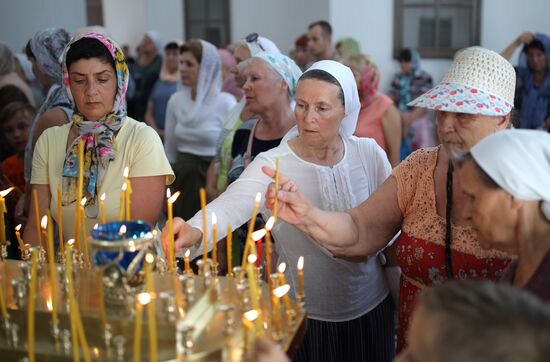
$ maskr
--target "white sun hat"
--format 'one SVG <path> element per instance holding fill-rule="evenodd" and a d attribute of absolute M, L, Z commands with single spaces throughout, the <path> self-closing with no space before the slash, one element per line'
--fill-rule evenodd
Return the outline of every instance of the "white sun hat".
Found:
<path fill-rule="evenodd" d="M 515 71 L 511 63 L 494 51 L 476 46 L 459 50 L 455 55 L 453 62 L 440 83 L 424 94 L 412 101 L 407 105 L 418 107 L 451 112 L 486 115 L 491 116 L 507 115 L 513 109 L 516 77 Z"/>

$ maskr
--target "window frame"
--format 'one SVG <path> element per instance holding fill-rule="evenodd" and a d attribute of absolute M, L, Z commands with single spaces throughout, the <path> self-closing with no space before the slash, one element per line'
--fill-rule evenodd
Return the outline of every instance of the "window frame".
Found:
<path fill-rule="evenodd" d="M 191 35 L 191 24 L 202 24 L 204 29 L 210 22 L 215 21 L 219 21 L 219 19 L 211 19 L 209 16 L 210 13 L 209 8 L 210 4 L 210 0 L 183 0 L 184 18 L 184 29 L 186 40 L 195 37 Z M 222 44 L 217 44 L 210 39 L 206 39 L 206 37 L 203 39 L 213 44 L 218 47 L 223 47 L 231 42 L 231 7 L 230 0 L 223 0 L 222 2 L 226 5 L 222 12 L 227 15 L 224 20 L 225 24 L 224 29 L 227 39 L 225 39 L 226 44 L 223 44 L 224 39 L 221 38 Z M 205 11 L 206 17 L 203 19 L 193 19 L 189 17 L 191 5 L 190 6 L 190 1 L 196 1 L 203 2 L 206 8 Z"/>
<path fill-rule="evenodd" d="M 409 4 L 404 4 L 405 0 L 394 0 L 394 28 L 393 51 L 393 57 L 397 59 L 401 50 L 404 46 L 402 37 L 404 14 L 406 8 L 434 8 L 436 24 L 439 22 L 439 9 L 442 7 L 458 7 L 471 8 L 473 13 L 474 19 L 471 30 L 473 35 L 472 43 L 471 45 L 480 44 L 481 18 L 482 0 L 472 0 L 472 5 L 462 3 L 458 0 L 454 1 L 449 1 L 435 0 L 431 3 L 421 2 Z M 422 48 L 415 48 L 423 58 L 452 58 L 459 48 L 440 48 L 436 47 L 432 48 Z M 439 27 L 436 25 L 436 43 L 437 45 Z"/>

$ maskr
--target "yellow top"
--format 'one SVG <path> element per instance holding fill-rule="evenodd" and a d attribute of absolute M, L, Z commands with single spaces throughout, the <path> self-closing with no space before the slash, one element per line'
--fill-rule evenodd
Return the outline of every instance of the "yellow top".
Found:
<path fill-rule="evenodd" d="M 150 127 L 127 116 L 113 143 L 117 149 L 115 160 L 109 163 L 102 183 L 97 191 L 98 214 L 96 218 L 86 218 L 86 235 L 88 235 L 95 224 L 100 223 L 99 198 L 102 193 L 106 193 L 105 206 L 106 222 L 118 220 L 121 187 L 125 180 L 123 174 L 125 166 L 129 166 L 129 178 L 138 177 L 166 175 L 166 185 L 170 184 L 176 179 L 164 152 L 162 143 L 157 133 Z M 31 184 L 49 184 L 51 195 L 50 209 L 54 219 L 57 219 L 57 188 L 62 182 L 62 174 L 71 122 L 62 126 L 49 128 L 41 135 L 36 144 L 33 160 Z M 75 217 L 75 204 L 63 206 L 62 215 L 64 241 L 74 237 Z"/>

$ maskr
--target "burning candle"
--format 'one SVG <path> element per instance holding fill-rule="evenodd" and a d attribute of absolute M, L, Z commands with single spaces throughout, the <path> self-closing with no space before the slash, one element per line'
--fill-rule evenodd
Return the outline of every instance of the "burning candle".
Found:
<path fill-rule="evenodd" d="M 59 238 L 59 252 L 62 253 L 64 252 L 63 228 L 62 225 L 62 192 L 61 185 L 58 185 L 57 190 L 57 222 Z"/>
<path fill-rule="evenodd" d="M 276 160 L 275 177 L 275 195 L 274 202 L 273 215 L 275 219 L 277 218 L 278 200 L 279 179 L 279 159 L 277 156 Z"/>
<path fill-rule="evenodd" d="M 260 311 L 260 301 L 259 288 L 257 282 L 257 278 L 255 274 L 255 263 L 257 259 L 255 254 L 250 254 L 248 257 L 248 263 L 246 267 L 247 275 L 251 298 L 251 302 L 252 306 L 255 310 Z M 262 319 L 260 315 L 256 320 L 256 329 L 257 327 L 256 333 L 260 333 L 262 330 Z"/>
<path fill-rule="evenodd" d="M 151 300 L 147 305 L 148 324 L 149 330 L 149 341 L 150 361 L 157 362 L 157 340 L 156 321 L 154 300 Z M 149 253 L 145 258 L 145 277 L 146 289 L 149 294 L 153 296 L 154 290 L 154 285 L 152 271 L 154 259 L 155 259 L 153 255 Z"/>
<path fill-rule="evenodd" d="M 298 274 L 298 296 L 303 296 L 304 294 L 303 276 L 304 258 L 303 256 L 300 256 L 298 260 L 297 266 Z"/>
<path fill-rule="evenodd" d="M 242 268 L 244 271 L 246 261 L 251 248 L 256 248 L 252 240 L 252 233 L 254 230 L 255 222 L 257 214 L 261 199 L 261 194 L 259 191 L 256 195 L 253 210 L 252 216 L 250 220 L 246 239 L 245 240 L 245 246 L 243 256 L 242 264 Z"/>
<path fill-rule="evenodd" d="M 42 239 L 40 227 L 39 207 L 38 202 L 38 198 L 37 189 L 33 188 L 32 193 L 33 194 L 34 208 L 36 226 L 37 236 L 39 243 L 39 244 L 42 248 Z"/>
<path fill-rule="evenodd" d="M 19 245 L 19 249 L 23 252 L 25 248 L 25 246 L 20 234 L 20 229 L 21 231 L 22 225 L 20 224 L 15 227 L 15 234 Z"/>
<path fill-rule="evenodd" d="M 284 273 L 286 269 L 286 263 L 282 262 L 283 263 L 280 263 L 278 267 L 278 271 L 279 285 L 283 285 L 286 284 Z M 286 294 L 284 298 L 285 307 L 287 311 L 291 311 L 291 307 L 290 300 L 288 294 Z"/>
<path fill-rule="evenodd" d="M 129 177 L 129 170 L 128 166 L 126 166 L 123 173 L 125 180 L 125 182 L 127 185 L 125 192 L 125 219 L 128 221 L 132 220 L 131 219 L 131 196 L 132 190 L 131 183 Z"/>
<path fill-rule="evenodd" d="M 287 294 L 290 288 L 289 284 L 284 284 L 274 289 L 272 293 L 272 313 L 273 329 L 277 338 L 280 336 L 281 330 L 281 316 L 280 299 Z"/>
<path fill-rule="evenodd" d="M 262 256 L 262 238 L 266 235 L 266 231 L 267 232 L 265 228 L 252 232 L 252 241 L 256 243 L 257 251 L 257 255 L 256 266 L 260 268 Z"/>
<path fill-rule="evenodd" d="M 56 280 L 57 282 L 55 263 L 54 255 L 53 230 L 53 221 L 51 217 L 50 211 L 48 209 L 47 215 L 42 218 L 41 224 L 42 228 L 47 231 L 47 255 L 48 261 L 51 296 L 52 310 L 52 325 L 57 325 L 58 320 L 57 315 L 57 295 Z"/>
<path fill-rule="evenodd" d="M 227 260 L 228 270 L 228 276 L 231 277 L 233 276 L 232 267 L 233 267 L 232 262 L 232 230 L 231 225 L 227 225 L 226 247 Z"/>
<path fill-rule="evenodd" d="M 28 345 L 27 347 L 28 351 L 29 361 L 34 362 L 35 358 L 34 346 L 35 340 L 35 298 L 37 286 L 37 264 L 38 252 L 34 247 L 31 251 L 31 272 L 30 289 L 28 299 L 27 333 L 28 337 Z"/>
<path fill-rule="evenodd" d="M 104 193 L 102 193 L 101 197 L 100 195 L 100 200 L 99 204 L 100 208 L 100 219 L 102 224 L 104 224 L 106 223 L 105 214 L 105 204 L 106 194 Z"/>
<path fill-rule="evenodd" d="M 213 211 L 212 214 L 212 241 L 213 245 L 212 252 L 212 267 L 214 268 L 217 264 L 217 219 L 216 215 Z"/>
<path fill-rule="evenodd" d="M 190 267 L 190 262 L 189 258 L 190 254 L 190 250 L 188 249 L 187 249 L 184 255 L 184 266 L 185 274 L 189 275 L 193 274 L 193 273 Z"/>
<path fill-rule="evenodd" d="M 249 336 L 254 326 L 253 322 L 257 319 L 259 315 L 258 311 L 253 309 L 248 311 L 244 313 L 242 320 L 243 328 L 243 347 L 244 349 L 249 351 L 251 349 L 251 345 Z"/>
<path fill-rule="evenodd" d="M 137 297 L 136 308 L 135 327 L 134 332 L 133 361 L 138 362 L 140 361 L 141 345 L 141 340 L 142 318 L 142 312 L 143 306 L 147 305 L 151 300 L 151 295 L 148 293 L 140 293 Z"/>
<path fill-rule="evenodd" d="M 78 171 L 77 192 L 77 196 L 75 205 L 76 219 L 75 235 L 76 245 L 77 251 L 80 252 L 80 229 L 82 226 L 83 221 L 80 214 L 80 204 L 79 204 L 83 197 L 83 188 L 84 166 L 84 142 L 82 138 L 78 142 Z"/>
<path fill-rule="evenodd" d="M 5 220 L 4 218 L 7 211 L 4 198 L 15 188 L 11 187 L 7 189 L 0 192 L 0 243 L 3 245 L 7 244 L 5 229 Z"/>
<path fill-rule="evenodd" d="M 204 188 L 200 188 L 200 196 L 201 212 L 203 228 L 202 232 L 203 232 L 202 236 L 203 248 L 203 259 L 205 266 L 206 264 L 207 256 L 208 252 L 207 243 L 207 230 L 206 209 L 206 195 L 205 190 Z"/>
<path fill-rule="evenodd" d="M 179 191 L 172 196 L 169 187 L 166 194 L 167 196 L 167 208 L 168 218 L 167 222 L 168 226 L 169 242 L 169 268 L 170 272 L 174 272 L 176 262 L 175 261 L 175 245 L 173 229 L 173 204 L 180 195 Z"/>
<path fill-rule="evenodd" d="M 266 228 L 266 270 L 267 268 L 266 275 L 268 284 L 271 289 L 271 284 L 272 262 L 271 258 L 272 250 L 272 244 L 270 234 L 275 222 L 275 217 L 271 216 L 266 223 L 265 230 Z"/>
<path fill-rule="evenodd" d="M 124 213 L 125 197 L 127 188 L 127 184 L 128 183 L 124 182 L 121 188 L 120 198 L 119 205 L 119 210 L 118 221 L 122 221 L 124 217 Z"/>

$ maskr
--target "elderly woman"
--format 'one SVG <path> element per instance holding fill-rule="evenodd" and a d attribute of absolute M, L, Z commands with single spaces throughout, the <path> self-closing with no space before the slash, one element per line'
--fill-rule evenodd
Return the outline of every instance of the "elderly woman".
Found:
<path fill-rule="evenodd" d="M 215 46 L 205 40 L 193 39 L 180 47 L 180 74 L 183 87 L 170 98 L 166 112 L 165 135 L 165 150 L 169 160 L 174 167 L 176 175 L 175 189 L 181 190 L 183 194 L 174 205 L 174 215 L 187 219 L 191 218 L 200 208 L 199 189 L 205 186 L 206 172 L 216 151 L 216 142 L 220 134 L 223 119 L 231 108 L 236 102 L 234 96 L 221 91 L 222 81 L 222 75 L 219 57 Z"/>
<path fill-rule="evenodd" d="M 517 81 L 515 101 L 516 108 L 519 112 L 519 127 L 529 129 L 543 129 L 550 130 L 550 38 L 547 34 L 538 33 L 524 32 L 517 37 L 501 54 L 508 59 L 512 56 L 516 48 L 523 44 L 525 44 L 520 54 L 517 69 Z"/>
<path fill-rule="evenodd" d="M 402 130 L 401 119 L 399 112 L 391 98 L 384 94 L 379 92 L 380 73 L 375 63 L 371 60 L 369 56 L 361 54 L 351 55 L 347 60 L 347 64 L 353 71 L 356 79 L 361 105 L 357 126 L 354 134 L 359 137 L 373 137 L 386 153 L 393 168 L 400 162 L 401 132 Z"/>
<path fill-rule="evenodd" d="M 212 200 L 224 191 L 228 184 L 228 173 L 233 160 L 232 153 L 232 148 L 234 136 L 236 131 L 242 124 L 242 122 L 248 120 L 254 116 L 246 106 L 246 97 L 242 96 L 240 100 L 229 112 L 223 123 L 223 128 L 217 143 L 217 150 L 216 155 L 207 172 L 206 191 L 208 199 Z M 278 47 L 270 40 L 253 32 L 243 39 L 235 47 L 234 54 L 236 63 L 239 64 L 248 59 L 262 52 L 280 53 Z M 235 78 L 241 85 L 245 83 L 236 66 L 233 70 Z"/>
<path fill-rule="evenodd" d="M 398 348 L 403 348 L 405 341 L 405 332 L 418 295 L 424 287 L 440 284 L 451 278 L 470 279 L 498 279 L 509 262 L 508 254 L 498 251 L 488 251 L 481 248 L 471 222 L 464 214 L 469 199 L 460 191 L 460 179 L 454 177 L 455 156 L 463 154 L 479 141 L 492 133 L 508 127 L 513 103 L 515 75 L 512 65 L 495 52 L 479 47 L 471 47 L 459 51 L 441 83 L 409 105 L 437 110 L 438 134 L 441 140 L 441 146 L 417 151 L 393 170 L 391 177 L 369 198 L 353 209 L 338 213 L 319 209 L 298 191 L 297 183 L 285 177 L 280 177 L 279 207 L 278 214 L 280 218 L 306 233 L 336 255 L 349 257 L 373 255 L 382 249 L 400 228 L 402 233 L 396 242 L 396 257 L 402 271 L 399 306 Z M 266 198 L 266 207 L 273 208 L 274 186 L 270 185 Z M 265 169 L 266 173 L 274 177 L 273 170 Z"/>
<path fill-rule="evenodd" d="M 481 141 L 473 147 L 463 163 L 461 170 L 462 190 L 473 202 L 468 215 L 471 219 L 479 237 L 480 244 L 487 249 L 492 248 L 517 254 L 518 258 L 507 269 L 503 279 L 517 287 L 525 289 L 550 303 L 550 190 L 547 186 L 550 182 L 550 135 L 539 131 L 517 130 L 508 130 L 494 134 Z"/>
<path fill-rule="evenodd" d="M 220 232 L 228 225 L 238 226 L 248 219 L 252 212 L 254 195 L 265 190 L 271 179 L 260 171 L 263 166 L 273 166 L 279 157 L 281 172 L 294 175 L 297 183 L 318 208 L 325 210 L 343 210 L 357 205 L 368 198 L 387 177 L 391 168 L 383 151 L 373 139 L 352 137 L 356 125 L 360 104 L 353 74 L 349 68 L 336 61 L 318 61 L 301 76 L 297 86 L 295 115 L 297 126 L 290 131 L 280 146 L 258 155 L 237 180 L 218 198 L 208 205 L 207 214 L 216 213 Z M 300 361 L 368 360 L 391 361 L 394 354 L 393 323 L 393 307 L 378 258 L 353 262 L 335 258 L 307 235 L 286 222 L 277 222 L 272 232 L 277 241 L 275 245 L 279 257 L 278 261 L 294 266 L 300 256 L 305 256 L 307 270 L 304 277 L 305 301 L 308 314 L 308 327 L 304 341 L 296 357 Z M 202 229 L 201 217 L 199 213 L 187 223 L 175 222 L 174 230 L 178 236 L 176 243 L 178 249 L 190 247 L 194 254 L 200 253 Z M 294 291 L 298 285 L 296 268 L 286 268 L 285 274 Z M 259 212 L 268 217 L 270 212 L 262 207 Z"/>
<path fill-rule="evenodd" d="M 38 192 L 38 209 L 41 216 L 50 208 L 53 217 L 57 222 L 58 188 L 62 191 L 62 211 L 64 239 L 74 238 L 75 205 L 77 194 L 78 167 L 77 156 L 78 142 L 84 141 L 84 186 L 83 195 L 86 199 L 85 212 L 85 224 L 87 233 L 98 221 L 98 198 L 105 192 L 105 213 L 107 221 L 117 220 L 120 207 L 118 200 L 124 180 L 124 169 L 129 166 L 129 177 L 133 191 L 131 195 L 131 217 L 155 225 L 162 209 L 165 185 L 173 180 L 173 173 L 163 152 L 161 140 L 153 129 L 126 116 L 124 101 L 128 78 L 128 72 L 122 51 L 115 42 L 99 33 L 88 33 L 70 43 L 65 50 L 63 61 L 64 82 L 68 96 L 73 104 L 74 110 L 71 123 L 46 130 L 38 141 L 33 162 L 32 188 Z M 37 244 L 35 218 L 29 218 L 24 237 L 26 242 Z"/>

